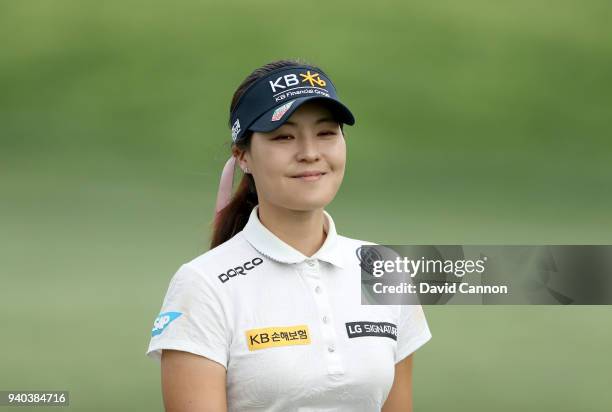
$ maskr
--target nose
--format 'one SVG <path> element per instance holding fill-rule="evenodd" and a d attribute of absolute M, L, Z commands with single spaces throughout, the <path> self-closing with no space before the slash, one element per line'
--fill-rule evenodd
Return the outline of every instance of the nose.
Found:
<path fill-rule="evenodd" d="M 298 161 L 308 161 L 310 162 L 318 160 L 320 157 L 320 150 L 314 137 L 309 135 L 305 135 L 299 139 L 299 143 L 298 147 L 297 158 Z"/>

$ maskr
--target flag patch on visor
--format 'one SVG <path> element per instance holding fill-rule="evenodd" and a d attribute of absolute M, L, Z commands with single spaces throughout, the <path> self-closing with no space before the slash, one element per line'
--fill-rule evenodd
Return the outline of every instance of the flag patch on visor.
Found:
<path fill-rule="evenodd" d="M 280 120 L 283 116 L 289 109 L 294 102 L 295 101 L 291 101 L 279 107 L 274 111 L 272 116 L 271 121 L 276 121 Z"/>

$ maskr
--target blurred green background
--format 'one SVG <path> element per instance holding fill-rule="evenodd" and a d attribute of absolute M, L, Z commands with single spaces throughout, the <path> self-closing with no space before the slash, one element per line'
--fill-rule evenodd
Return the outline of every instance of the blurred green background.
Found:
<path fill-rule="evenodd" d="M 389 244 L 612 244 L 612 126 L 612 3 L 605 1 L 380 1 L 376 2 L 184 1 L 6 1 L 0 2 L 0 247 L 1 269 L 0 390 L 70 390 L 73 411 L 162 411 L 159 366 L 144 356 L 151 329 L 171 277 L 181 264 L 206 251 L 219 176 L 229 151 L 228 109 L 233 90 L 252 69 L 277 58 L 300 57 L 322 67 L 334 80 L 340 95 L 357 117 L 357 124 L 347 129 L 348 161 L 344 185 L 329 209 L 342 235 Z M 611 411 L 611 384 L 612 307 L 426 307 L 433 339 L 415 354 L 414 394 L 416 411 Z"/>

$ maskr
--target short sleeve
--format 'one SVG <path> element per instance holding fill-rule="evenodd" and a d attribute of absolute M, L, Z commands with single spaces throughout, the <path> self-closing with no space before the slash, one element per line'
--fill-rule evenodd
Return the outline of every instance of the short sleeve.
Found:
<path fill-rule="evenodd" d="M 228 354 L 229 344 L 227 322 L 223 305 L 223 299 L 213 287 L 202 275 L 186 264 L 180 267 L 171 280 L 159 314 L 153 324 L 149 346 L 145 355 L 160 362 L 162 349 L 168 349 L 184 351 L 206 357 L 221 364 L 227 369 Z"/>
<path fill-rule="evenodd" d="M 414 352 L 424 344 L 431 339 L 432 336 L 430 331 L 421 305 L 400 305 L 400 316 L 399 321 L 395 363 L 399 362 Z"/>

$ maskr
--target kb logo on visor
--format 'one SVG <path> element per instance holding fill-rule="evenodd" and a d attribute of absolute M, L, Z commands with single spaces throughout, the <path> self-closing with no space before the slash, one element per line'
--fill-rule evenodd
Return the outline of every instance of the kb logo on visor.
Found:
<path fill-rule="evenodd" d="M 300 79 L 294 74 L 289 74 L 279 77 L 274 81 L 269 81 L 271 88 L 273 93 L 277 92 L 277 88 L 282 90 L 292 86 L 296 86 L 300 84 Z M 322 87 L 326 87 L 326 81 L 319 77 L 319 73 L 313 72 L 312 74 L 309 69 L 306 74 L 300 73 L 299 74 L 302 78 L 301 82 L 309 82 L 310 86 L 313 87 L 317 86 Z"/>

